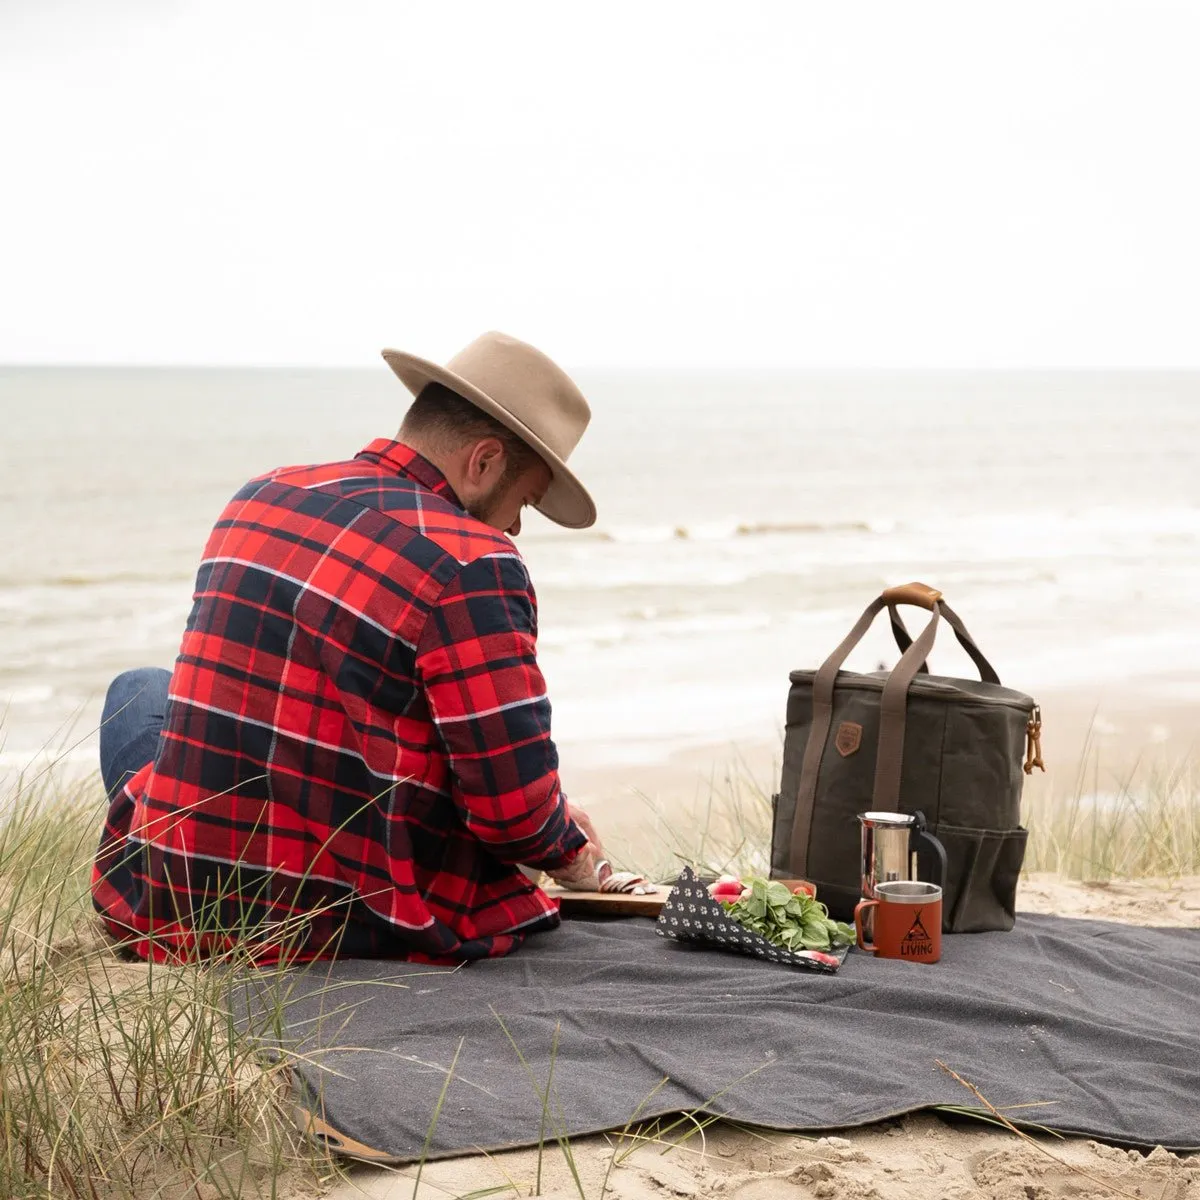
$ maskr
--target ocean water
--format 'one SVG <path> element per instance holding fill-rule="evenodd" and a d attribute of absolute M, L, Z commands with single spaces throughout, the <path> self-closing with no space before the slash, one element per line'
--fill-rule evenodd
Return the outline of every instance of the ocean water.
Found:
<path fill-rule="evenodd" d="M 565 766 L 656 760 L 689 745 L 771 738 L 781 726 L 789 669 L 817 666 L 882 587 L 916 578 L 940 587 L 1007 682 L 1028 691 L 1067 689 L 1096 694 L 1134 679 L 1176 699 L 1200 696 L 1200 374 L 959 373 L 740 375 L 578 372 L 595 417 L 572 463 L 598 500 L 599 522 L 589 532 L 564 531 L 531 514 L 519 539 L 540 599 L 540 649 Z M 199 552 L 226 499 L 249 477 L 281 464 L 344 458 L 398 426 L 407 395 L 382 363 L 375 371 L 0 370 L 0 657 L 1 765 L 10 771 L 49 747 L 92 765 L 102 692 L 115 672 L 145 663 L 171 666 L 186 617 Z M 847 665 L 869 670 L 896 657 L 881 624 Z M 933 658 L 934 670 L 965 674 L 968 662 L 949 637 Z"/>

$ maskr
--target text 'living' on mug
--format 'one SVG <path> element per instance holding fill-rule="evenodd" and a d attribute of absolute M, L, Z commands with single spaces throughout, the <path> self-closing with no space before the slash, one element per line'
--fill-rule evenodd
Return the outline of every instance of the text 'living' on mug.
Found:
<path fill-rule="evenodd" d="M 864 899 L 856 906 L 854 919 L 859 947 L 879 957 L 934 964 L 940 959 L 942 920 L 942 888 L 934 884 L 916 881 L 892 881 L 878 884 L 876 890 L 877 899 Z M 866 941 L 863 929 L 863 914 L 873 908 L 873 942 Z"/>

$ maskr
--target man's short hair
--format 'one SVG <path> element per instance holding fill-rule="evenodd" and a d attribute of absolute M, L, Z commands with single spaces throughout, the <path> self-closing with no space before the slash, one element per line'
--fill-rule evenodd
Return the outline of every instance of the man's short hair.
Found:
<path fill-rule="evenodd" d="M 506 455 L 505 482 L 514 479 L 541 460 L 535 449 L 515 433 L 465 398 L 440 383 L 432 382 L 424 386 L 414 400 L 403 418 L 400 434 L 418 434 L 437 444 L 456 447 L 465 443 L 490 437 L 502 442 Z"/>

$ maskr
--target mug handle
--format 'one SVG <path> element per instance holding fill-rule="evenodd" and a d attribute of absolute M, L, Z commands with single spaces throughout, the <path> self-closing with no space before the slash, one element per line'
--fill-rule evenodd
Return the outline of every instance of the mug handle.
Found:
<path fill-rule="evenodd" d="M 865 942 L 863 930 L 862 915 L 866 909 L 878 906 L 879 901 L 871 899 L 864 899 L 859 902 L 854 911 L 854 921 L 857 944 L 859 948 L 872 953 L 876 952 L 876 944 Z"/>

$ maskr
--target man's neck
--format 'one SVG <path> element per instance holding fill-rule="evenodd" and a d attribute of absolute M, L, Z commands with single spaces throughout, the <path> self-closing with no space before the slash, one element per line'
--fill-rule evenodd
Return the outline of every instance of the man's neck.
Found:
<path fill-rule="evenodd" d="M 440 471 L 455 492 L 460 494 L 461 472 L 457 470 L 453 455 L 448 453 L 445 448 L 418 434 L 410 433 L 401 428 L 395 438 L 398 442 L 418 454 Z"/>

